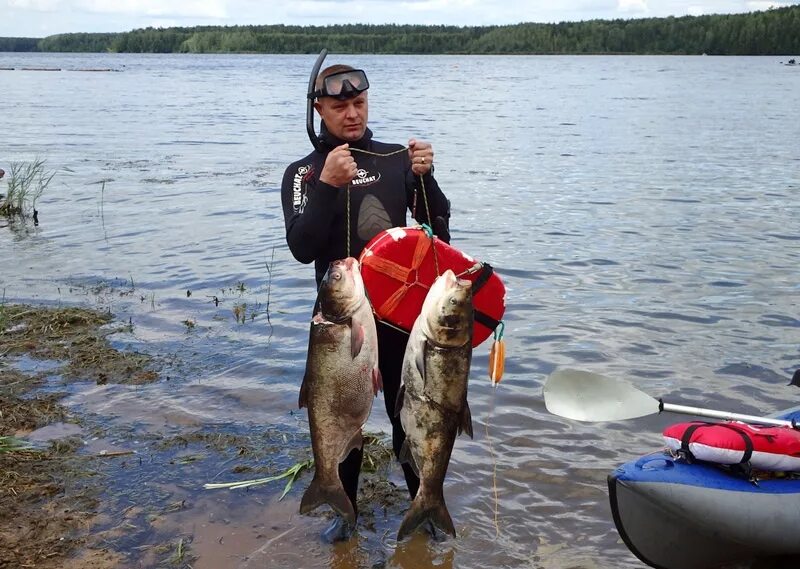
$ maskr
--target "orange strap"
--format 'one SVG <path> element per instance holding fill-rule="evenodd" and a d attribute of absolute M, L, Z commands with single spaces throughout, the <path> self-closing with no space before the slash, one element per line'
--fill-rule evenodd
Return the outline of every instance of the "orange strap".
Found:
<path fill-rule="evenodd" d="M 373 254 L 364 258 L 364 264 L 368 266 L 372 269 L 393 279 L 405 283 L 412 269 L 404 267 L 393 261 L 378 257 Z"/>
<path fill-rule="evenodd" d="M 418 238 L 412 262 L 412 270 L 416 270 L 420 267 L 432 244 L 432 239 L 427 238 L 426 236 L 420 235 Z"/>
<path fill-rule="evenodd" d="M 409 287 L 405 285 L 403 285 L 392 294 L 382 305 L 378 311 L 379 315 L 388 315 L 394 312 L 397 308 L 401 300 L 403 299 L 407 292 Z"/>
<path fill-rule="evenodd" d="M 432 241 L 423 234 L 419 234 L 412 259 L 411 267 L 405 267 L 393 261 L 378 257 L 374 254 L 365 258 L 364 262 L 374 270 L 402 283 L 401 287 L 392 294 L 381 306 L 378 310 L 378 315 L 388 315 L 395 311 L 406 294 L 409 287 L 416 284 L 422 286 L 417 279 L 409 284 L 408 279 L 410 275 L 418 270 L 431 247 Z"/>

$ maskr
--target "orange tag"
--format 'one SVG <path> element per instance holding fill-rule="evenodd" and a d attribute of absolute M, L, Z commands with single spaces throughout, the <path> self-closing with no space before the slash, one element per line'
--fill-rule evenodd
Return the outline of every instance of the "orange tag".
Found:
<path fill-rule="evenodd" d="M 492 382 L 495 386 L 499 383 L 502 378 L 504 370 L 505 348 L 504 342 L 501 337 L 500 339 L 494 339 L 489 355 L 489 376 Z"/>

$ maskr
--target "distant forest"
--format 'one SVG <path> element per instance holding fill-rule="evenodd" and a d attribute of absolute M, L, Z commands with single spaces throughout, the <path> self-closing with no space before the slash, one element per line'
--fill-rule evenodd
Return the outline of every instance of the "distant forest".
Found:
<path fill-rule="evenodd" d="M 120 33 L 76 33 L 55 35 L 42 38 L 0 38 L 0 51 L 178 53 L 272 53 L 276 54 L 317 53 L 324 47 L 335 53 L 422 54 L 696 54 L 723 55 L 785 55 L 800 54 L 800 5 L 744 14 L 635 19 L 599 20 L 551 24 L 523 23 L 515 25 L 470 27 L 405 25 L 381 25 L 289 26 L 284 25 L 174 28 L 149 28 Z"/>

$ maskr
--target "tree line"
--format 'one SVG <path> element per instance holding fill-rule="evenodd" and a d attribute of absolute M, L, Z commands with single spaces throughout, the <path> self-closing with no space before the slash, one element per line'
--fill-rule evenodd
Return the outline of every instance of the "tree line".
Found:
<path fill-rule="evenodd" d="M 75 33 L 54 35 L 43 38 L 0 38 L 0 51 L 183 53 L 318 53 L 323 48 L 342 54 L 370 53 L 389 54 L 705 54 L 714 55 L 788 55 L 800 53 L 800 4 L 787 7 L 743 14 L 582 21 L 548 24 L 532 23 L 498 26 L 464 26 L 380 25 L 358 24 L 322 26 L 219 26 L 148 28 L 119 33 Z"/>

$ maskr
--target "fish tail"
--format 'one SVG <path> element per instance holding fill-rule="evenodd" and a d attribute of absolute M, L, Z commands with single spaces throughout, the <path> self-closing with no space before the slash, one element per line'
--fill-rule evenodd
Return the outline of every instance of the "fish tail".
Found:
<path fill-rule="evenodd" d="M 402 540 L 427 522 L 430 522 L 435 527 L 453 537 L 456 537 L 455 529 L 450 515 L 442 496 L 426 498 L 423 494 L 419 493 L 413 501 L 401 524 L 397 537 L 398 541 Z"/>
<path fill-rule="evenodd" d="M 331 508 L 343 517 L 348 523 L 355 524 L 356 520 L 356 515 L 353 505 L 340 482 L 336 485 L 329 485 L 323 486 L 318 478 L 314 478 L 302 497 L 300 507 L 300 513 L 305 514 L 324 504 L 328 504 Z"/>

